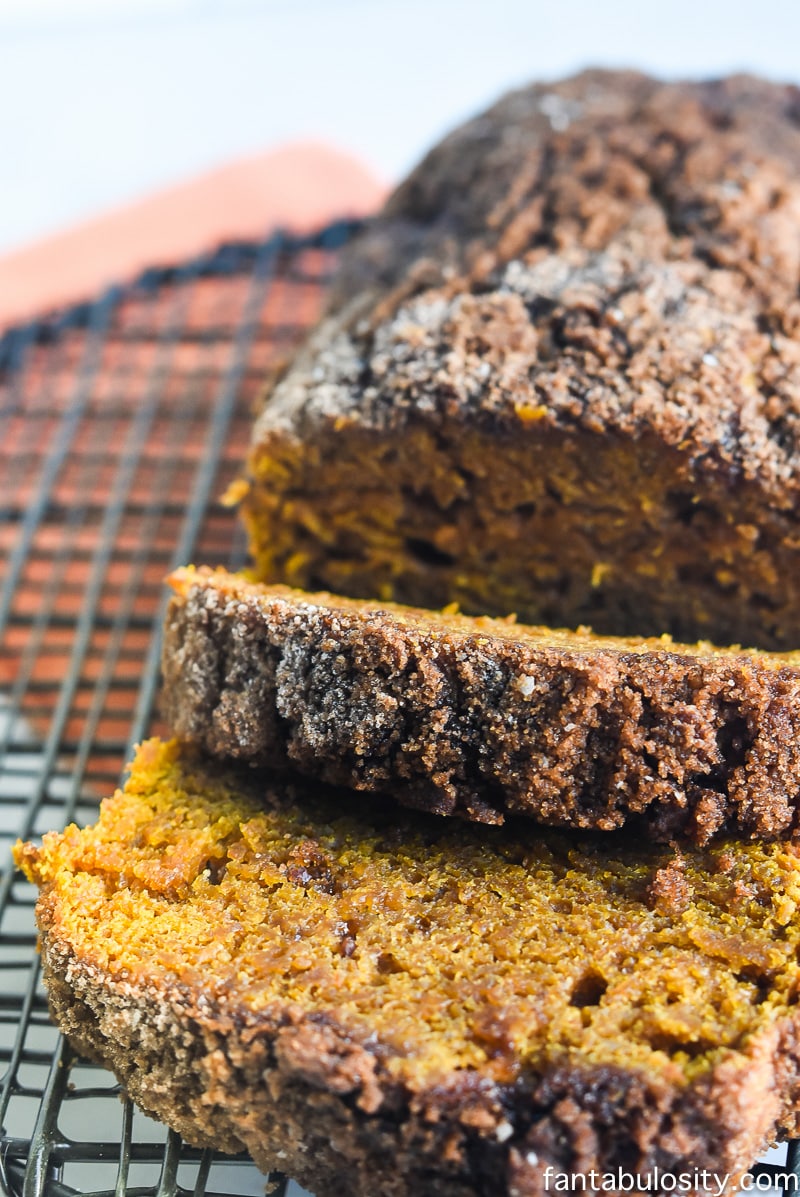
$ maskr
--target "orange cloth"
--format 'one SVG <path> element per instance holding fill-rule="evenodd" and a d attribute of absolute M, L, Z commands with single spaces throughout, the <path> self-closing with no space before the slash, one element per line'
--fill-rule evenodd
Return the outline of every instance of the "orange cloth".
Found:
<path fill-rule="evenodd" d="M 140 200 L 0 258 L 0 326 L 18 322 L 48 309 L 88 298 L 112 282 L 123 282 L 147 266 L 178 262 L 228 239 L 259 238 L 278 226 L 297 232 L 308 231 L 338 217 L 367 215 L 378 207 L 387 189 L 360 163 L 348 155 L 314 143 L 298 143 L 233 163 Z"/>

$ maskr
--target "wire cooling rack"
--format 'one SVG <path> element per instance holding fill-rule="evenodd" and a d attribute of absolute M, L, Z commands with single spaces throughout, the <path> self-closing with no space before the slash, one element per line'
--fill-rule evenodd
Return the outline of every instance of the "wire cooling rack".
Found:
<path fill-rule="evenodd" d="M 341 222 L 308 239 L 276 236 L 259 244 L 231 245 L 178 267 L 154 270 L 71 311 L 0 335 L 0 926 L 0 1186 L 9 1197 L 257 1197 L 266 1181 L 246 1157 L 227 1157 L 192 1149 L 125 1101 L 109 1072 L 76 1059 L 50 1023 L 35 950 L 34 890 L 9 867 L 12 842 L 94 817 L 99 799 L 117 786 L 134 743 L 149 733 L 165 733 L 155 710 L 165 573 L 191 560 L 240 568 L 247 552 L 241 528 L 218 498 L 240 470 L 249 435 L 253 402 L 267 370 L 296 345 L 319 313 L 323 290 L 338 252 L 355 226 Z M 798 1154 L 794 1143 L 754 1170 L 763 1185 L 785 1168 L 797 1172 Z M 301 1197 L 299 1186 L 273 1176 L 277 1197 Z"/>
<path fill-rule="evenodd" d="M 165 604 L 163 577 L 173 566 L 194 560 L 241 567 L 246 545 L 237 521 L 218 499 L 242 467 L 254 400 L 267 369 L 291 349 L 318 315 L 324 283 L 352 226 L 342 222 L 304 240 L 275 236 L 258 245 L 232 245 L 176 268 L 154 270 L 56 318 L 29 324 L 0 336 L 0 841 L 0 1185 L 13 1197 L 65 1197 L 77 1193 L 127 1197 L 264 1193 L 265 1178 L 246 1160 L 197 1152 L 123 1101 L 110 1073 L 75 1059 L 49 1023 L 35 949 L 34 890 L 9 868 L 13 840 L 94 818 L 99 799 L 117 786 L 134 743 L 151 732 L 163 732 L 154 709 L 158 679 L 159 631 Z M 278 1193 L 302 1192 L 277 1177 Z"/>

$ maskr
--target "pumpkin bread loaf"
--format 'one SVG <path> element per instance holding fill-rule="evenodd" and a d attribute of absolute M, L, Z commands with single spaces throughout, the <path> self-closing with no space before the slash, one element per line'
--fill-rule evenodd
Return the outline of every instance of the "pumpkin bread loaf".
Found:
<path fill-rule="evenodd" d="M 136 1101 L 195 1144 L 250 1152 L 262 1169 L 281 1168 L 323 1197 L 526 1197 L 543 1194 L 560 1172 L 621 1169 L 647 1177 L 706 1168 L 735 1179 L 772 1137 L 797 1133 L 799 1092 L 800 860 L 795 845 L 731 842 L 682 854 L 673 848 L 537 830 L 529 823 L 481 829 L 408 811 L 404 827 L 376 801 L 366 813 L 346 794 L 223 769 L 172 744 L 150 741 L 139 749 L 127 787 L 104 803 L 96 826 L 45 835 L 43 846 L 17 845 L 16 860 L 41 890 L 37 909 L 45 976 L 54 1018 L 79 1051 L 111 1067 Z"/>
<path fill-rule="evenodd" d="M 466 613 L 506 615 L 555 626 L 586 624 L 608 634 L 659 635 L 786 649 L 800 644 L 800 91 L 742 76 L 709 83 L 663 84 L 635 73 L 590 71 L 569 80 L 518 90 L 446 138 L 395 192 L 371 228 L 346 255 L 331 313 L 269 394 L 255 427 L 248 470 L 240 491 L 260 580 L 432 607 L 456 601 Z"/>
<path fill-rule="evenodd" d="M 630 822 L 653 838 L 705 841 L 722 834 L 769 838 L 792 834 L 800 821 L 800 654 L 775 655 L 674 644 L 668 640 L 621 640 L 375 603 L 251 584 L 242 576 L 203 568 L 176 571 L 165 627 L 163 711 L 175 734 L 212 754 L 258 765 L 288 765 L 309 776 L 364 791 L 389 793 L 409 805 L 486 822 L 501 822 L 508 812 L 556 825 L 609 830 Z"/>

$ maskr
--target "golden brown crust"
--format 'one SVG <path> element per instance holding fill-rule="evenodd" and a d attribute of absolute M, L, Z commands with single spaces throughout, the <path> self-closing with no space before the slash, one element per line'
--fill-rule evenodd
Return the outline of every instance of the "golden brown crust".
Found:
<path fill-rule="evenodd" d="M 624 641 L 355 601 L 251 584 L 238 576 L 203 568 L 175 573 L 163 650 L 163 709 L 176 734 L 213 754 L 259 765 L 292 766 L 308 776 L 370 792 L 386 792 L 415 807 L 496 823 L 512 812 L 554 825 L 611 830 L 629 822 L 656 839 L 684 838 L 702 843 L 730 831 L 750 838 L 789 835 L 797 827 L 800 792 L 800 666 L 797 658 L 673 644 L 667 640 Z"/>

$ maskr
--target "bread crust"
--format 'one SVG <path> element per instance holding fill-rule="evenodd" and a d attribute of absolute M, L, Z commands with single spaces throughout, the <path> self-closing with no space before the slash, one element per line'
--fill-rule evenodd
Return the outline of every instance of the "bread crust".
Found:
<path fill-rule="evenodd" d="M 484 279 L 500 265 L 535 247 L 601 249 L 627 235 L 635 238 L 649 257 L 684 257 L 736 269 L 744 283 L 757 286 L 767 296 L 795 291 L 798 249 L 791 231 L 800 158 L 800 89 L 794 84 L 777 84 L 744 73 L 714 80 L 665 82 L 634 71 L 591 69 L 565 79 L 529 85 L 509 93 L 437 143 L 390 196 L 381 213 L 346 256 L 333 295 L 333 308 L 370 290 L 388 298 L 382 315 L 410 294 L 452 279 Z"/>
<path fill-rule="evenodd" d="M 251 584 L 239 576 L 204 568 L 174 573 L 162 658 L 164 714 L 178 736 L 213 754 L 259 765 L 290 766 L 311 777 L 373 793 L 389 793 L 408 805 L 485 822 L 501 822 L 507 814 L 522 814 L 552 825 L 610 830 L 629 823 L 656 839 L 682 838 L 702 844 L 730 831 L 752 839 L 791 835 L 797 826 L 800 789 L 800 663 L 799 659 L 653 641 L 615 640 L 347 600 Z"/>

